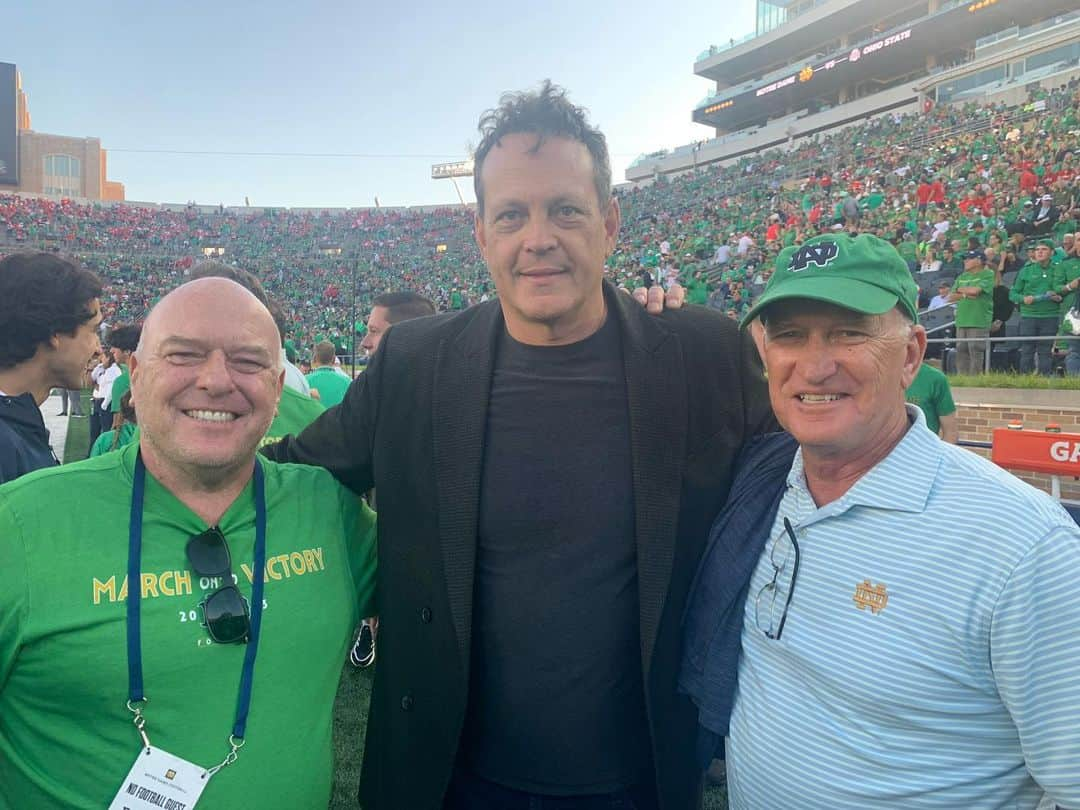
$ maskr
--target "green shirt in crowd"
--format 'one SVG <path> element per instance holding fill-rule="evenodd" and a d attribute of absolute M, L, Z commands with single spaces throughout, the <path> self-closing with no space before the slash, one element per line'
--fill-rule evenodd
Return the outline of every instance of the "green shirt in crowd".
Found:
<path fill-rule="evenodd" d="M 297 435 L 327 409 L 320 402 L 287 386 L 283 390 L 278 406 L 278 410 L 268 432 L 262 441 L 263 445 L 278 441 L 287 435 Z"/>
<path fill-rule="evenodd" d="M 130 390 L 130 374 L 127 364 L 120 363 L 118 366 L 120 370 L 120 376 L 114 380 L 111 390 L 110 411 L 115 414 L 121 412 L 121 400 L 124 394 Z"/>
<path fill-rule="evenodd" d="M 338 404 L 342 401 L 351 381 L 348 377 L 329 366 L 314 368 L 306 377 L 311 388 L 318 391 L 320 397 L 319 401 L 324 407 L 328 408 Z"/>
<path fill-rule="evenodd" d="M 205 768 L 220 763 L 227 752 L 246 644 L 212 644 L 202 623 L 200 602 L 218 583 L 193 574 L 185 550 L 188 539 L 208 527 L 148 473 L 146 482 L 140 583 L 127 583 L 129 508 L 137 443 L 120 451 L 21 477 L 0 488 L 0 569 L 4 575 L 0 607 L 0 808 L 104 808 L 112 801 L 142 747 L 127 703 L 126 604 L 129 587 L 140 587 L 146 730 L 153 745 Z M 255 524 L 253 487 L 250 483 L 217 523 L 228 542 L 239 589 L 250 600 L 254 576 L 265 576 L 263 616 L 245 741 L 236 761 L 211 777 L 198 807 L 326 807 L 331 795 L 333 706 L 341 669 L 356 623 L 374 611 L 375 514 L 322 468 L 260 461 L 265 473 L 267 523 L 265 571 L 253 572 Z"/>
<path fill-rule="evenodd" d="M 992 324 L 994 273 L 989 267 L 973 272 L 964 272 L 956 278 L 952 288 L 953 292 L 962 287 L 976 287 L 982 291 L 976 298 L 961 298 L 956 301 L 955 326 L 962 328 L 971 328 L 988 329 Z"/>
<path fill-rule="evenodd" d="M 937 435 L 940 431 L 940 417 L 952 415 L 956 410 L 947 378 L 940 370 L 924 363 L 920 367 L 919 371 L 906 392 L 906 401 L 919 407 L 925 415 L 928 428 Z"/>
<path fill-rule="evenodd" d="M 916 243 L 910 240 L 902 240 L 897 246 L 897 250 L 903 259 L 910 264 L 917 261 L 917 247 Z"/>
<path fill-rule="evenodd" d="M 1045 267 L 1038 263 L 1032 261 L 1025 264 L 1018 273 L 1009 294 L 1010 300 L 1019 305 L 1021 316 L 1029 318 L 1057 318 L 1059 314 L 1059 303 L 1045 296 L 1055 291 L 1053 281 L 1056 269 L 1052 262 Z M 1022 300 L 1027 296 L 1033 296 L 1035 300 L 1030 304 L 1025 304 Z"/>
<path fill-rule="evenodd" d="M 89 457 L 93 458 L 116 449 L 121 449 L 137 439 L 138 433 L 138 426 L 134 423 L 124 421 L 119 430 L 109 430 L 100 434 L 90 449 Z M 116 448 L 113 447 L 113 441 L 119 432 L 119 437 L 116 441 Z"/>
<path fill-rule="evenodd" d="M 1061 290 L 1064 286 L 1080 277 L 1080 257 L 1070 256 L 1054 266 L 1055 272 L 1053 287 L 1057 290 Z M 1060 310 L 1062 316 L 1080 300 L 1080 290 L 1074 290 L 1063 297 Z"/>
<path fill-rule="evenodd" d="M 708 303 L 709 289 L 708 285 L 704 280 L 694 279 L 689 282 L 687 294 L 687 302 L 691 304 L 697 304 L 704 305 Z"/>

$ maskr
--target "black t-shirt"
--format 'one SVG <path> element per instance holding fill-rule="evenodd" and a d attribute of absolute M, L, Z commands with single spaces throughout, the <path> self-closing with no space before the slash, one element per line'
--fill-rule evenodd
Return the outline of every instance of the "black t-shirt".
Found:
<path fill-rule="evenodd" d="M 610 792 L 651 780 L 650 737 L 646 719 L 640 655 L 639 611 L 629 420 L 619 332 L 612 316 L 597 333 L 575 344 L 558 347 L 529 347 L 503 334 L 496 357 L 486 426 L 476 567 L 470 697 L 461 763 L 479 776 L 514 789 L 550 795 L 572 795 Z"/>

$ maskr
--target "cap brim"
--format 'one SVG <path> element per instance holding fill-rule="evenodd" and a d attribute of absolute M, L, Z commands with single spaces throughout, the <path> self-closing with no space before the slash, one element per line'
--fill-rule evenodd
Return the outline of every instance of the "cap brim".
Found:
<path fill-rule="evenodd" d="M 828 283 L 829 289 L 824 291 L 821 276 L 812 275 L 786 281 L 781 287 L 763 294 L 741 321 L 741 328 L 747 327 L 761 312 L 764 308 L 779 301 L 791 299 L 806 299 L 833 304 L 842 308 L 870 315 L 883 314 L 896 307 L 900 300 L 898 296 L 879 287 L 853 278 L 830 278 Z"/>

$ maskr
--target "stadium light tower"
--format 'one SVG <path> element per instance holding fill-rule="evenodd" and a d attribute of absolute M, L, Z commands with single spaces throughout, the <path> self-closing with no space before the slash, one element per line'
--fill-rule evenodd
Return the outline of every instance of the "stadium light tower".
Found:
<path fill-rule="evenodd" d="M 472 158 L 466 160 L 449 163 L 436 164 L 432 165 L 431 173 L 432 179 L 451 179 L 460 201 L 463 206 L 467 205 L 456 181 L 457 177 L 471 177 L 473 174 L 474 162 Z"/>

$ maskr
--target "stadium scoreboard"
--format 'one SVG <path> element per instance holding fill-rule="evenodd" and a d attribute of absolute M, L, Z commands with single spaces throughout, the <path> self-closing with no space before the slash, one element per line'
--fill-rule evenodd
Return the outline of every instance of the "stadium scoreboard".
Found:
<path fill-rule="evenodd" d="M 769 108 L 766 102 L 771 101 L 773 95 L 783 91 L 788 98 L 809 97 L 824 83 L 836 88 L 854 80 L 857 69 L 861 78 L 874 71 L 875 65 L 884 56 L 908 49 L 920 40 L 918 26 L 913 26 L 889 34 L 840 54 L 835 54 L 818 62 L 791 67 L 786 75 L 759 87 L 747 90 L 731 98 L 715 102 L 695 112 L 695 120 L 712 125 L 713 121 L 704 121 L 705 117 L 730 110 L 734 113 L 750 108 L 763 113 Z"/>
<path fill-rule="evenodd" d="M 916 19 L 881 33 L 873 39 L 802 63 L 792 63 L 784 72 L 775 73 L 734 95 L 711 99 L 693 112 L 693 120 L 702 124 L 733 131 L 770 117 L 783 114 L 785 108 L 796 108 L 867 81 L 885 81 L 920 70 L 925 73 L 927 58 L 959 48 L 969 48 L 978 38 L 1017 24 L 1017 19 L 1037 18 L 1041 15 L 1057 13 L 1063 0 L 969 0 L 934 14 Z"/>
<path fill-rule="evenodd" d="M 472 158 L 468 160 L 448 163 L 436 164 L 432 165 L 431 173 L 432 179 L 443 179 L 461 177 L 472 177 L 474 164 Z"/>

